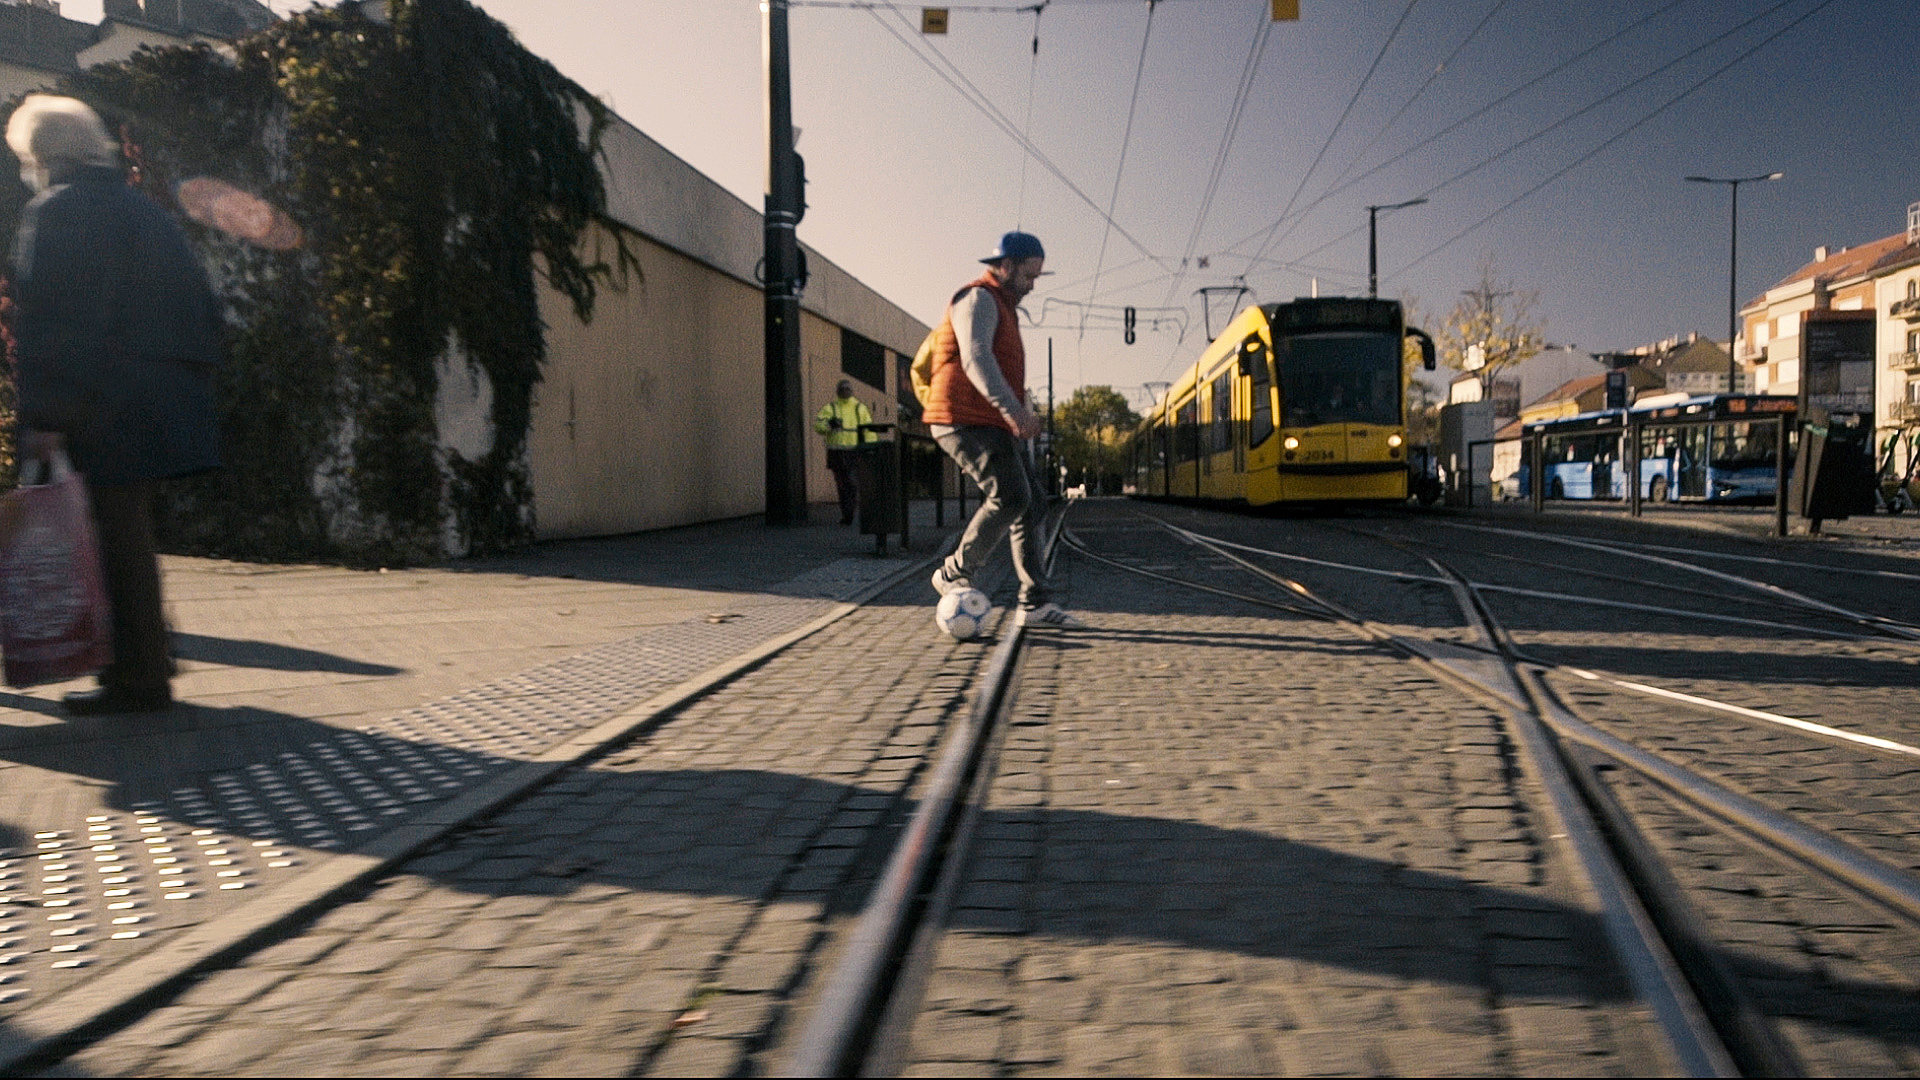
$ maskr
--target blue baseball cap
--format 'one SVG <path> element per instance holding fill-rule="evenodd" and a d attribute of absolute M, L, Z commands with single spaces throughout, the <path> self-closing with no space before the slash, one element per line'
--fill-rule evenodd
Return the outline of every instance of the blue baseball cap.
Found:
<path fill-rule="evenodd" d="M 1009 231 L 1002 236 L 994 253 L 979 260 L 985 264 L 1009 259 L 1044 258 L 1046 253 L 1040 240 L 1034 235 L 1018 231 Z"/>

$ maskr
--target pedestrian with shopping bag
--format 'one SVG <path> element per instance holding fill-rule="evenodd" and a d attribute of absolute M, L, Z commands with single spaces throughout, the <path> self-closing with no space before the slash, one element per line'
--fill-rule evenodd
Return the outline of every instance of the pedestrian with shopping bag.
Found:
<path fill-rule="evenodd" d="M 24 465 L 20 486 L 0 499 L 0 656 L 4 661 L 4 682 L 17 688 L 85 676 L 102 670 L 111 660 L 111 616 L 85 487 L 62 449 L 47 450 L 44 442 Z"/>
<path fill-rule="evenodd" d="M 211 381 L 221 359 L 222 319 L 219 305 L 182 229 L 158 205 L 130 186 L 118 147 L 93 109 L 73 98 L 34 94 L 23 99 L 6 126 L 6 141 L 21 163 L 21 178 L 37 193 L 24 209 L 12 253 L 22 463 L 47 462 L 50 474 L 64 453 L 86 486 L 101 575 L 111 610 L 112 659 L 99 672 L 99 689 L 67 694 L 64 707 L 73 715 L 158 711 L 171 706 L 171 660 L 155 546 L 154 505 L 160 481 L 217 468 L 220 454 Z"/>

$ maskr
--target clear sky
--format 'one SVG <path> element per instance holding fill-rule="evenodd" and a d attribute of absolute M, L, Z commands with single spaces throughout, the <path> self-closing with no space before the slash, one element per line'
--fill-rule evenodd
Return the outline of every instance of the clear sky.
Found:
<path fill-rule="evenodd" d="M 1415 298 L 1433 328 L 1490 254 L 1501 277 L 1537 293 L 1549 341 L 1601 351 L 1691 332 L 1725 335 L 1729 232 L 1727 188 L 1682 182 L 1683 175 L 1747 176 L 1783 170 L 1784 181 L 1741 188 L 1739 292 L 1743 300 L 1800 267 L 1817 245 L 1852 246 L 1904 230 L 1906 205 L 1920 199 L 1920 2 L 1902 0 L 1301 0 L 1302 21 L 1276 24 L 1258 51 L 1268 0 L 1054 0 L 1036 17 L 954 8 L 949 36 L 921 37 L 916 4 L 895 14 L 847 7 L 799 6 L 791 13 L 795 115 L 809 172 L 804 240 L 919 318 L 933 322 L 1001 231 L 1020 224 L 1044 238 L 1054 271 L 1026 306 L 1047 325 L 1027 333 L 1037 383 L 1051 336 L 1061 392 L 1084 381 L 1130 388 L 1173 377 L 1206 342 L 1196 288 L 1245 283 L 1261 301 L 1366 290 L 1366 206 L 1426 196 L 1429 204 L 1380 216 L 1381 295 Z M 526 44 L 701 171 L 758 207 L 764 172 L 761 17 L 756 0 L 479 0 Z M 1035 163 L 935 70 L 934 50 L 977 87 L 1086 197 Z M 1201 212 L 1248 61 L 1258 59 L 1210 204 Z M 1123 344 L 1118 305 L 1140 308 L 1138 343 Z M 65 0 L 69 17 L 98 19 L 98 1 Z"/>

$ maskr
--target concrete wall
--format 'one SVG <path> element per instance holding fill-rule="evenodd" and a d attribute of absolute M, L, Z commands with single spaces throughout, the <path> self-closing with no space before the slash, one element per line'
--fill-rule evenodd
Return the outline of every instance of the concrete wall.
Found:
<path fill-rule="evenodd" d="M 538 536 L 552 538 L 613 534 L 758 513 L 764 506 L 762 293 L 751 278 L 763 245 L 760 214 L 629 125 L 616 120 L 604 137 L 610 215 L 645 237 L 628 241 L 641 261 L 641 275 L 625 291 L 603 290 L 591 324 L 581 325 L 562 296 L 543 289 L 542 308 L 547 324 L 548 363 L 536 394 L 529 448 Z M 929 329 L 810 248 L 806 250 L 812 276 L 802 302 L 802 367 L 807 423 L 841 380 L 841 331 L 844 326 L 888 349 L 885 386 L 855 385 L 880 422 L 894 422 L 898 354 L 911 355 Z M 808 427 L 807 488 L 809 500 L 831 502 L 835 496 L 822 442 Z M 592 240 L 611 250 L 605 234 Z"/>

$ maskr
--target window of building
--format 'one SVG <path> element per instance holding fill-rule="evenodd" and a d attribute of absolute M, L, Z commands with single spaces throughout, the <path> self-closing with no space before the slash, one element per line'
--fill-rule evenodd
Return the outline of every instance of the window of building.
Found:
<path fill-rule="evenodd" d="M 909 419 L 918 420 L 921 415 L 922 410 L 913 388 L 910 371 L 913 357 L 895 354 L 895 367 L 896 399 L 902 410 L 902 414 Z"/>
<path fill-rule="evenodd" d="M 842 329 L 841 365 L 843 373 L 876 389 L 884 389 L 886 369 L 885 350 L 880 344 L 850 330 Z"/>

